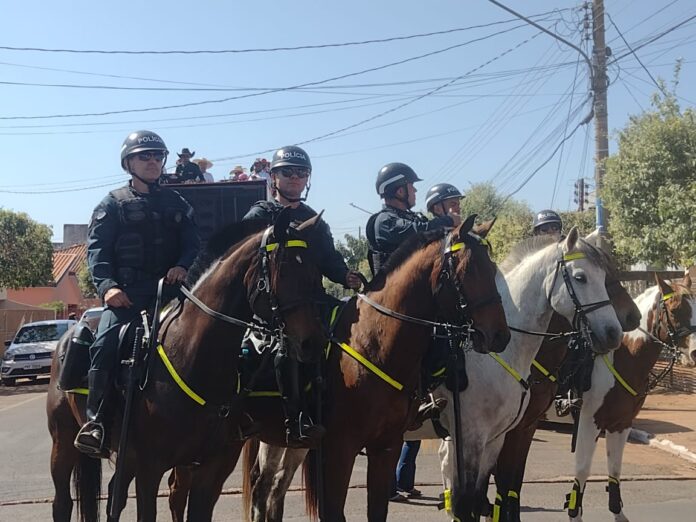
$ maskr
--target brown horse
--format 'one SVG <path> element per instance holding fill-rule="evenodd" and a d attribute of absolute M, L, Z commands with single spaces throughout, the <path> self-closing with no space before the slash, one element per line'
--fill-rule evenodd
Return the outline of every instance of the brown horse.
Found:
<path fill-rule="evenodd" d="M 676 358 L 681 355 L 696 363 L 696 297 L 691 290 L 692 282 L 687 272 L 683 282 L 668 283 L 656 276 L 657 285 L 649 288 L 635 300 L 642 314 L 640 327 L 629 333 L 624 334 L 621 346 L 615 353 L 595 359 L 592 374 L 592 385 L 584 395 L 579 422 L 577 447 L 575 455 L 575 480 L 567 503 L 569 519 L 576 522 L 582 522 L 582 502 L 587 479 L 590 475 L 592 458 L 600 432 L 605 430 L 608 474 L 609 509 L 612 513 L 616 522 L 629 522 L 624 513 L 620 490 L 620 483 L 623 453 L 631 428 L 632 423 L 642 407 L 649 392 L 656 383 L 650 372 L 661 354 Z"/>
<path fill-rule="evenodd" d="M 527 458 L 538 423 L 553 402 L 558 387 L 557 378 L 561 366 L 567 356 L 567 338 L 550 338 L 544 340 L 535 359 L 537 366 L 533 366 L 530 381 L 530 402 L 520 423 L 506 434 L 503 446 L 496 463 L 495 478 L 497 493 L 497 503 L 500 507 L 500 522 L 520 522 L 520 497 Z M 618 281 L 618 272 L 611 269 L 616 263 L 608 258 L 606 283 L 607 293 L 624 331 L 634 330 L 639 324 L 641 315 L 634 301 Z M 554 313 L 548 328 L 548 334 L 558 334 L 572 330 L 570 323 L 561 315 Z"/>
<path fill-rule="evenodd" d="M 237 369 L 241 340 L 246 328 L 228 318 L 249 322 L 254 314 L 269 322 L 281 315 L 284 333 L 293 347 L 299 350 L 304 342 L 321 343 L 326 338 L 318 320 L 315 298 L 322 277 L 305 248 L 317 219 L 312 219 L 292 232 L 287 216 L 280 216 L 274 228 L 248 235 L 248 229 L 255 224 L 244 224 L 221 232 L 209 245 L 208 251 L 199 258 L 210 267 L 199 267 L 200 276 L 191 291 L 200 304 L 187 300 L 178 304 L 163 319 L 157 354 L 150 357 L 147 385 L 134 405 L 129 450 L 124 461 L 127 483 L 136 478 L 138 521 L 154 521 L 156 517 L 156 497 L 162 474 L 173 466 L 195 462 L 206 464 L 216 451 L 238 437 L 241 411 L 237 394 Z M 84 397 L 59 390 L 56 383 L 61 367 L 57 356 L 53 365 L 47 401 L 48 426 L 53 440 L 51 471 L 56 493 L 53 504 L 53 519 L 67 522 L 71 517 L 70 477 L 74 478 L 81 520 L 97 520 L 102 462 L 82 455 L 73 447 L 73 440 L 85 417 Z M 191 496 L 190 502 L 198 520 L 210 520 L 216 498 L 202 495 Z M 120 413 L 115 415 L 110 448 L 115 449 L 118 445 Z M 109 500 L 125 504 L 126 498 Z M 211 252 L 225 253 L 215 259 Z"/>
<path fill-rule="evenodd" d="M 353 299 L 343 309 L 333 332 L 333 342 L 326 361 L 329 410 L 325 424 L 327 429 L 321 449 L 323 461 L 317 462 L 316 452 L 310 453 L 310 464 L 304 468 L 309 512 L 325 520 L 336 521 L 345 520 L 342 512 L 355 457 L 363 447 L 368 454 L 368 520 L 386 520 L 391 482 L 404 435 L 417 410 L 421 361 L 432 341 L 433 323 L 438 320 L 461 325 L 460 313 L 463 307 L 473 328 L 473 348 L 479 352 L 503 351 L 510 336 L 495 284 L 495 268 L 483 240 L 493 222 L 479 226 L 471 235 L 475 215 L 450 234 L 440 231 L 414 236 L 393 254 L 386 266 L 369 285 L 366 298 Z M 178 473 L 170 478 L 171 491 L 170 502 L 178 522 L 185 503 L 186 482 L 197 484 L 199 475 L 197 470 L 194 480 Z M 249 402 L 253 417 L 269 408 L 259 404 L 270 399 Z M 276 429 L 262 432 L 261 439 L 276 446 L 283 440 L 267 435 Z M 239 456 L 235 454 L 232 463 L 220 463 L 221 473 L 230 472 Z M 321 485 L 316 483 L 316 468 L 319 464 L 324 481 Z M 282 506 L 274 514 L 273 521 L 282 519 Z M 250 460 L 244 474 L 247 479 L 251 473 Z M 255 500 L 264 494 L 257 491 L 253 493 Z M 285 451 L 305 453 L 302 449 Z"/>

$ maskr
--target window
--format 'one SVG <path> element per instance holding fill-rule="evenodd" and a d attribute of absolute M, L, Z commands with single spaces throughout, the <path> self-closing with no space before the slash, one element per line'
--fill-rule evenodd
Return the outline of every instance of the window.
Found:
<path fill-rule="evenodd" d="M 51 324 L 27 326 L 20 329 L 14 341 L 17 344 L 48 341 L 57 341 L 67 331 L 69 324 L 67 323 L 58 323 L 56 324 Z"/>

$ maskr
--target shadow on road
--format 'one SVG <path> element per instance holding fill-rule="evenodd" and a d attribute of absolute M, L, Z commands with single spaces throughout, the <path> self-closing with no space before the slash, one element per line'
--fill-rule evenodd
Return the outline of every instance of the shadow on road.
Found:
<path fill-rule="evenodd" d="M 0 397 L 9 397 L 28 393 L 45 392 L 47 391 L 49 381 L 49 377 L 39 378 L 34 381 L 27 379 L 18 379 L 15 386 L 0 386 Z"/>

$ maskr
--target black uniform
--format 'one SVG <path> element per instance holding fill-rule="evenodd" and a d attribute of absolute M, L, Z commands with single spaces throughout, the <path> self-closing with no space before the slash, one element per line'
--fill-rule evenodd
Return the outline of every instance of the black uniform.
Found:
<path fill-rule="evenodd" d="M 309 243 L 308 247 L 322 274 L 332 281 L 341 284 L 345 284 L 349 270 L 341 254 L 336 250 L 331 232 L 327 223 L 321 219 L 317 224 L 312 239 Z M 263 200 L 254 204 L 242 220 L 259 220 L 266 221 L 269 225 L 273 223 L 282 210 L 287 208 L 275 201 L 267 201 Z M 287 210 L 291 212 L 291 221 L 303 222 L 317 215 L 315 210 L 301 202 L 298 208 Z"/>
<path fill-rule="evenodd" d="M 384 204 L 382 210 L 370 217 L 366 226 L 366 234 L 369 245 L 368 259 L 373 275 L 381 268 L 388 258 L 406 239 L 419 232 L 432 230 L 442 227 L 454 227 L 454 222 L 450 216 L 435 217 L 432 221 L 420 214 L 400 209 Z"/>
<path fill-rule="evenodd" d="M 195 163 L 189 162 L 185 164 L 181 163 L 182 164 L 177 165 L 173 182 L 178 183 L 182 183 L 186 181 L 193 180 L 197 180 L 203 182 L 206 180 L 202 173 L 199 166 Z"/>
<path fill-rule="evenodd" d="M 158 280 L 166 275 L 167 271 L 174 266 L 189 268 L 198 252 L 199 240 L 190 205 L 174 190 L 164 189 L 145 194 L 139 193 L 129 185 L 110 192 L 95 209 L 89 227 L 88 254 L 89 270 L 101 299 L 109 289 L 116 287 L 126 292 L 133 305 L 128 308 L 107 308 L 101 317 L 95 342 L 90 349 L 93 370 L 111 371 L 117 363 L 118 332 L 121 326 L 139 315 L 140 311 L 150 307 L 156 295 Z"/>

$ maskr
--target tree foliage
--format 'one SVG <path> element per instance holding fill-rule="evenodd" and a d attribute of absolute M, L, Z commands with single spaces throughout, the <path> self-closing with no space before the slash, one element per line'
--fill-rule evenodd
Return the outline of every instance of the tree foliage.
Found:
<path fill-rule="evenodd" d="M 681 110 L 673 93 L 653 97 L 653 109 L 631 118 L 626 127 L 619 132 L 619 151 L 608 159 L 604 188 L 605 203 L 610 212 L 609 229 L 614 239 L 618 253 L 633 261 L 644 261 L 658 267 L 674 264 L 689 265 L 696 261 L 696 229 L 693 225 L 696 206 L 696 115 L 693 109 Z"/>
<path fill-rule="evenodd" d="M 356 237 L 350 234 L 346 234 L 343 241 L 339 240 L 335 241 L 336 250 L 342 255 L 345 260 L 348 267 L 362 273 L 369 280 L 371 276 L 367 259 L 368 243 L 366 237 Z M 342 284 L 335 283 L 325 278 L 324 281 L 324 286 L 328 294 L 340 299 L 351 294 L 352 290 L 345 289 Z"/>
<path fill-rule="evenodd" d="M 89 271 L 87 262 L 85 260 L 81 265 L 77 272 L 77 277 L 78 285 L 83 296 L 84 297 L 92 298 L 97 297 L 97 290 L 93 282 L 91 275 Z"/>
<path fill-rule="evenodd" d="M 52 259 L 53 251 L 51 241 L 52 230 L 46 225 L 40 224 L 30 218 L 27 214 L 14 212 L 0 208 L 0 287 L 19 288 L 52 284 Z"/>
<path fill-rule="evenodd" d="M 466 192 L 466 196 L 461 203 L 462 217 L 465 218 L 472 214 L 478 214 L 477 223 L 496 218 L 496 222 L 487 238 L 492 246 L 493 256 L 496 261 L 500 261 L 505 258 L 513 246 L 522 239 L 531 235 L 531 226 L 533 214 L 528 204 L 521 200 L 507 199 L 499 193 L 491 183 L 479 183 L 474 185 Z"/>

